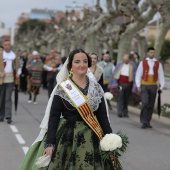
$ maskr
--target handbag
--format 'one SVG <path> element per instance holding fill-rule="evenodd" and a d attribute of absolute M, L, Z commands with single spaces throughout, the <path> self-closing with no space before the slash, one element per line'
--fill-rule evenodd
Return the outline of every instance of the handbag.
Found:
<path fill-rule="evenodd" d="M 51 156 L 49 155 L 47 156 L 46 154 L 38 158 L 35 164 L 38 168 L 47 167 L 49 164 L 51 160 Z"/>

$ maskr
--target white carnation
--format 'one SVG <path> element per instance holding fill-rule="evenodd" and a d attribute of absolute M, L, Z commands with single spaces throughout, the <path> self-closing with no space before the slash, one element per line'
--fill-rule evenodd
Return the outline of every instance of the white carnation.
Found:
<path fill-rule="evenodd" d="M 103 95 L 105 95 L 106 100 L 112 100 L 113 96 L 113 94 L 109 92 L 107 92 Z"/>
<path fill-rule="evenodd" d="M 122 139 L 119 135 L 115 134 L 106 134 L 100 142 L 101 150 L 104 151 L 113 151 L 117 149 L 117 148 L 121 148 L 122 146 Z"/>

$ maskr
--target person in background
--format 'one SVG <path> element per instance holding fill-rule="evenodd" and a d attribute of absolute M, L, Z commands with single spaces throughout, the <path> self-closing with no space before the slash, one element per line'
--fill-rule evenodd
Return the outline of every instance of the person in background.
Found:
<path fill-rule="evenodd" d="M 108 86 L 110 78 L 115 68 L 115 67 L 110 61 L 110 55 L 107 53 L 106 52 L 103 56 L 103 61 L 99 62 L 98 65 L 100 67 L 103 69 L 103 83 L 104 91 L 107 92 L 108 90 L 107 86 Z"/>
<path fill-rule="evenodd" d="M 42 85 L 43 89 L 47 89 L 47 71 L 45 70 L 43 70 L 42 75 Z M 44 64 L 46 60 L 46 57 L 49 55 L 45 53 L 41 53 L 40 57 L 43 63 Z"/>
<path fill-rule="evenodd" d="M 21 69 L 20 82 L 20 90 L 25 93 L 26 93 L 27 89 L 27 71 L 26 66 L 28 54 L 25 50 L 21 55 L 20 60 Z"/>
<path fill-rule="evenodd" d="M 67 57 L 62 57 L 61 60 L 60 64 L 57 65 L 57 69 L 55 69 L 59 72 L 63 66 L 65 62 L 67 59 Z M 56 75 L 57 77 L 57 74 Z"/>
<path fill-rule="evenodd" d="M 3 54 L 3 46 L 0 46 L 0 89 L 3 83 L 3 79 L 5 75 L 4 71 L 4 67 Z"/>
<path fill-rule="evenodd" d="M 115 67 L 110 61 L 110 57 L 109 53 L 105 53 L 103 56 L 103 61 L 99 62 L 98 66 L 102 68 L 103 70 L 103 88 L 104 92 L 108 92 L 109 91 L 108 86 L 110 78 L 115 68 Z M 109 100 L 107 100 L 109 108 L 110 108 L 111 111 L 112 109 L 112 108 Z"/>
<path fill-rule="evenodd" d="M 162 69 L 162 64 L 154 57 L 155 53 L 155 49 L 152 47 L 151 47 L 147 49 L 147 58 L 142 61 L 141 61 L 137 70 L 136 77 L 136 83 L 138 90 L 141 94 L 142 106 L 140 117 L 140 121 L 142 124 L 142 128 L 144 129 L 148 128 L 152 128 L 151 124 L 150 123 L 152 116 L 155 101 L 158 88 L 161 90 L 163 90 L 164 84 L 165 84 L 163 68 Z M 158 87 L 157 83 L 158 85 L 159 83 L 160 87 Z"/>
<path fill-rule="evenodd" d="M 117 105 L 117 109 L 118 117 L 129 117 L 128 112 L 128 104 L 129 98 L 132 90 L 133 84 L 135 88 L 135 79 L 136 71 L 137 67 L 136 67 L 135 63 L 133 63 L 130 59 L 129 55 L 127 54 L 125 54 L 122 62 L 118 63 L 113 74 L 115 81 L 116 88 L 119 88 L 118 97 Z"/>
<path fill-rule="evenodd" d="M 53 86 L 52 91 L 55 86 L 57 82 L 56 79 L 57 74 L 58 74 L 61 69 L 63 65 L 66 60 L 66 58 L 62 58 L 61 55 L 61 53 L 60 52 L 56 52 L 56 56 L 55 59 L 57 66 L 56 64 L 56 68 L 53 69 L 52 78 L 53 76 Z"/>
<path fill-rule="evenodd" d="M 41 60 L 38 52 L 37 51 L 33 51 L 32 56 L 32 60 L 30 64 L 31 66 L 30 65 L 31 73 L 31 87 L 29 93 L 29 98 L 28 103 L 32 103 L 32 92 L 34 96 L 33 100 L 34 104 L 37 104 L 37 96 L 39 93 L 39 91 L 41 86 L 42 78 L 43 64 L 42 60 Z"/>
<path fill-rule="evenodd" d="M 92 53 L 90 56 L 92 61 L 92 66 L 89 68 L 90 70 L 93 74 L 97 81 L 101 86 L 103 89 L 103 72 L 102 68 L 101 68 L 97 65 L 98 61 L 98 55 L 96 53 Z"/>
<path fill-rule="evenodd" d="M 61 59 L 62 63 L 62 67 L 63 66 L 67 59 L 66 55 L 65 57 L 64 55 Z"/>
<path fill-rule="evenodd" d="M 4 71 L 4 67 L 3 54 L 3 46 L 0 46 L 0 113 L 4 111 L 1 109 L 5 108 L 3 107 L 5 104 L 5 91 L 1 89 L 3 85 L 3 80 L 5 75 Z M 5 119 L 2 117 L 4 116 L 0 117 L 0 122 L 1 122 Z"/>
<path fill-rule="evenodd" d="M 29 56 L 28 54 L 28 59 L 26 64 L 27 74 L 27 91 L 30 97 L 31 95 L 31 84 L 32 70 L 32 62 L 33 58 L 31 53 Z M 31 100 L 28 100 L 28 103 L 31 103 Z M 28 98 L 31 99 L 31 97 Z"/>
<path fill-rule="evenodd" d="M 61 62 L 61 60 L 56 59 L 57 55 L 56 56 L 56 51 L 53 49 L 52 48 L 48 57 L 47 56 L 44 66 L 44 70 L 48 71 L 47 72 L 47 86 L 48 92 L 48 96 L 49 98 L 51 94 L 54 87 L 55 77 L 55 75 L 54 77 L 56 70 L 57 72 L 57 68 L 56 68 L 58 64 L 61 64 L 60 60 Z"/>
<path fill-rule="evenodd" d="M 140 62 L 140 58 L 138 53 L 133 53 L 135 54 L 131 54 L 131 58 L 132 62 L 134 62 L 136 64 L 137 68 Z"/>
<path fill-rule="evenodd" d="M 3 52 L 4 68 L 4 74 L 3 84 L 1 90 L 2 91 L 5 93 L 5 104 L 0 107 L 2 107 L 1 109 L 0 116 L 1 122 L 5 120 L 3 119 L 6 118 L 8 124 L 10 124 L 12 121 L 12 93 L 14 86 L 14 84 L 19 84 L 19 77 L 21 73 L 21 70 L 19 61 L 15 54 L 11 49 L 11 45 L 9 40 L 5 40 L 3 43 L 3 48 L 4 48 Z"/>

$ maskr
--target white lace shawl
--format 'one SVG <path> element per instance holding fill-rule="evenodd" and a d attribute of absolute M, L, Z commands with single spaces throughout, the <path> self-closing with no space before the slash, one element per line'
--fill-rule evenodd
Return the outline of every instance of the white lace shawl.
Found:
<path fill-rule="evenodd" d="M 89 98 L 88 102 L 93 112 L 97 110 L 98 109 L 100 102 L 101 104 L 101 99 L 104 95 L 103 89 L 101 87 L 98 83 L 92 80 L 89 80 L 89 85 L 88 92 Z M 56 91 L 55 95 L 58 95 L 67 101 L 73 106 L 74 106 L 71 101 L 61 88 L 62 87 L 58 86 Z"/>

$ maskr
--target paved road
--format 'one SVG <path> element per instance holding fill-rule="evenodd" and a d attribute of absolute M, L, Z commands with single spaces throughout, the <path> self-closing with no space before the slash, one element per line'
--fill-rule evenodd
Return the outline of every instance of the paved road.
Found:
<path fill-rule="evenodd" d="M 165 80 L 165 87 L 162 94 L 160 95 L 162 96 L 161 98 L 161 102 L 162 106 L 164 104 L 170 104 L 170 97 L 169 99 L 170 95 L 170 78 L 168 77 L 166 77 Z"/>
<path fill-rule="evenodd" d="M 121 130 L 126 133 L 129 137 L 130 143 L 128 151 L 121 159 L 123 162 L 124 170 L 170 170 L 170 125 L 168 126 L 160 123 L 152 122 L 154 128 L 150 130 L 142 130 L 140 127 L 138 116 L 130 113 L 130 118 L 127 119 L 123 118 L 117 118 L 115 109 L 110 114 L 110 119 L 112 127 L 114 132 Z M 17 116 L 13 116 L 13 125 L 7 125 L 5 122 L 0 124 L 0 170 L 17 170 L 25 154 L 24 154 L 28 148 L 36 138 L 39 132 L 39 124 L 43 117 L 44 112 L 47 102 L 47 91 L 42 91 L 38 98 L 38 105 L 28 104 L 27 102 L 28 96 L 24 94 L 20 94 L 18 112 Z"/>
<path fill-rule="evenodd" d="M 165 88 L 169 90 L 170 90 L 170 77 L 165 77 Z"/>

